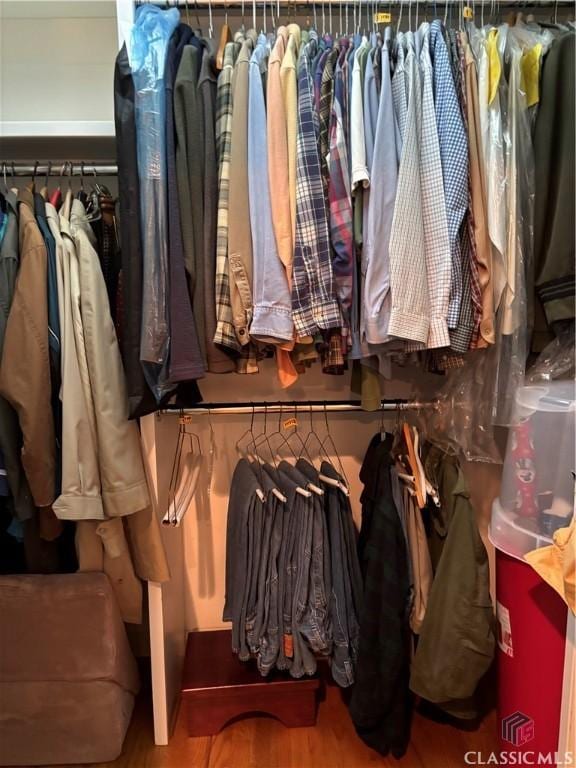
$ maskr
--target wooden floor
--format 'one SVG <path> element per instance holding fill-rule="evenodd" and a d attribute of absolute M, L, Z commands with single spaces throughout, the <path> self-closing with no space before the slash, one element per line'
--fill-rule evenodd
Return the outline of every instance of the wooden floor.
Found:
<path fill-rule="evenodd" d="M 113 763 L 99 764 L 96 768 L 362 768 L 369 766 L 396 766 L 400 768 L 465 768 L 464 754 L 468 751 L 488 753 L 497 749 L 496 716 L 493 710 L 475 730 L 462 730 L 446 723 L 438 723 L 416 712 L 410 746 L 403 759 L 383 758 L 365 746 L 356 735 L 339 689 L 331 685 L 326 688 L 325 700 L 320 703 L 317 724 L 314 728 L 288 729 L 273 719 L 256 717 L 240 720 L 225 727 L 217 736 L 191 739 L 187 736 L 184 719 L 180 717 L 169 746 L 156 748 L 153 744 L 151 707 L 146 699 L 139 701 L 125 744 L 123 755 Z"/>

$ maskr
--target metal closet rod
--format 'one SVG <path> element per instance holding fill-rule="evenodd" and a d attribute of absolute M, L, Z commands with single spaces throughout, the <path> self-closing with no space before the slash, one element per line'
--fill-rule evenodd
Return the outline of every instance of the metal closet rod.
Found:
<path fill-rule="evenodd" d="M 388 0 L 381 3 L 367 0 L 306 0 L 280 0 L 280 6 L 306 8 L 312 10 L 314 5 L 319 9 L 323 6 L 357 6 L 363 8 L 375 6 L 373 9 L 387 11 L 391 8 L 404 8 L 428 5 L 429 10 L 437 6 L 452 5 L 456 6 L 469 5 L 474 8 L 483 6 L 500 8 L 513 7 L 543 7 L 550 8 L 574 6 L 573 0 L 471 0 L 465 4 L 460 0 Z M 249 15 L 253 0 L 196 0 L 155 0 L 152 4 L 168 7 L 187 8 L 191 14 L 198 8 L 244 8 L 245 12 Z M 139 0 L 135 5 L 143 5 L 148 4 L 148 0 Z M 276 0 L 268 0 L 267 5 L 277 6 Z M 257 5 L 262 5 L 262 0 L 257 0 Z"/>
<path fill-rule="evenodd" d="M 30 177 L 34 175 L 38 177 L 45 177 L 48 173 L 49 177 L 59 177 L 66 178 L 70 176 L 116 176 L 118 172 L 118 166 L 114 161 L 95 162 L 54 160 L 35 165 L 27 162 L 0 161 L 0 173 L 9 177 L 13 175 L 17 177 Z"/>
<path fill-rule="evenodd" d="M 437 407 L 435 402 L 422 402 L 397 399 L 398 400 L 381 400 L 380 408 L 373 411 L 364 411 L 359 400 L 295 401 L 279 401 L 229 402 L 207 403 L 191 408 L 180 408 L 176 406 L 168 406 L 160 411 L 159 414 L 194 415 L 223 413 L 233 415 L 248 414 L 283 413 L 288 417 L 293 413 L 328 412 L 354 412 L 379 413 L 383 411 L 399 411 L 418 410 Z"/>

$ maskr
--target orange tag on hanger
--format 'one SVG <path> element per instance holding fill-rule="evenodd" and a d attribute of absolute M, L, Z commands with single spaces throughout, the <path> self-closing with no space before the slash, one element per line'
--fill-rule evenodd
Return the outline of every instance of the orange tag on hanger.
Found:
<path fill-rule="evenodd" d="M 179 418 L 179 421 L 180 425 L 188 425 L 192 424 L 192 416 L 190 415 L 184 415 Z"/>
<path fill-rule="evenodd" d="M 377 24 L 386 24 L 391 22 L 391 13 L 385 12 L 381 12 L 379 13 L 375 13 L 373 21 Z"/>
<path fill-rule="evenodd" d="M 283 424 L 284 429 L 288 429 L 297 427 L 297 419 L 295 418 L 292 418 L 285 420 Z"/>
<path fill-rule="evenodd" d="M 472 8 L 466 5 L 463 9 L 463 18 L 467 20 L 472 20 L 474 17 L 474 13 Z"/>

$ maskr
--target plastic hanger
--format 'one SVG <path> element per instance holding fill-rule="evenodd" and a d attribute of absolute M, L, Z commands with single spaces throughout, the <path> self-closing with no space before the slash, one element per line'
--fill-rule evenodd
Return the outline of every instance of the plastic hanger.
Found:
<path fill-rule="evenodd" d="M 60 172 L 58 185 L 56 189 L 51 193 L 50 198 L 50 202 L 57 211 L 61 205 L 62 199 L 62 191 L 61 193 L 62 178 L 66 167 L 66 163 L 63 163 Z"/>

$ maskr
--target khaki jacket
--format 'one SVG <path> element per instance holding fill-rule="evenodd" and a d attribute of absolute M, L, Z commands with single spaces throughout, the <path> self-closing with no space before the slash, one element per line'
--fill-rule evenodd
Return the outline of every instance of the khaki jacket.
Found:
<path fill-rule="evenodd" d="M 35 504 L 40 507 L 52 505 L 55 493 L 55 437 L 52 410 L 48 342 L 47 271 L 47 253 L 44 241 L 34 216 L 32 193 L 27 189 L 20 192 L 19 219 L 19 236 L 20 266 L 6 329 L 0 371 L 0 392 L 17 412 L 23 437 L 22 462 Z"/>
<path fill-rule="evenodd" d="M 85 342 L 80 310 L 80 290 L 77 257 L 69 223 L 64 217 L 60 218 L 52 205 L 46 204 L 47 220 L 55 241 L 61 339 L 62 459 L 62 481 L 61 494 L 53 505 L 55 514 L 61 519 L 79 520 L 84 519 L 98 520 L 104 518 L 98 462 L 95 416 L 86 357 Z"/>
<path fill-rule="evenodd" d="M 125 381 L 115 329 L 110 315 L 107 292 L 98 257 L 93 245 L 94 237 L 86 216 L 84 207 L 79 200 L 73 200 L 70 223 L 79 265 L 81 306 L 81 316 L 85 339 L 87 361 L 96 419 L 96 436 L 104 512 L 107 517 L 130 515 L 149 506 L 150 500 L 142 458 L 138 428 L 135 422 L 128 419 L 128 404 Z"/>

